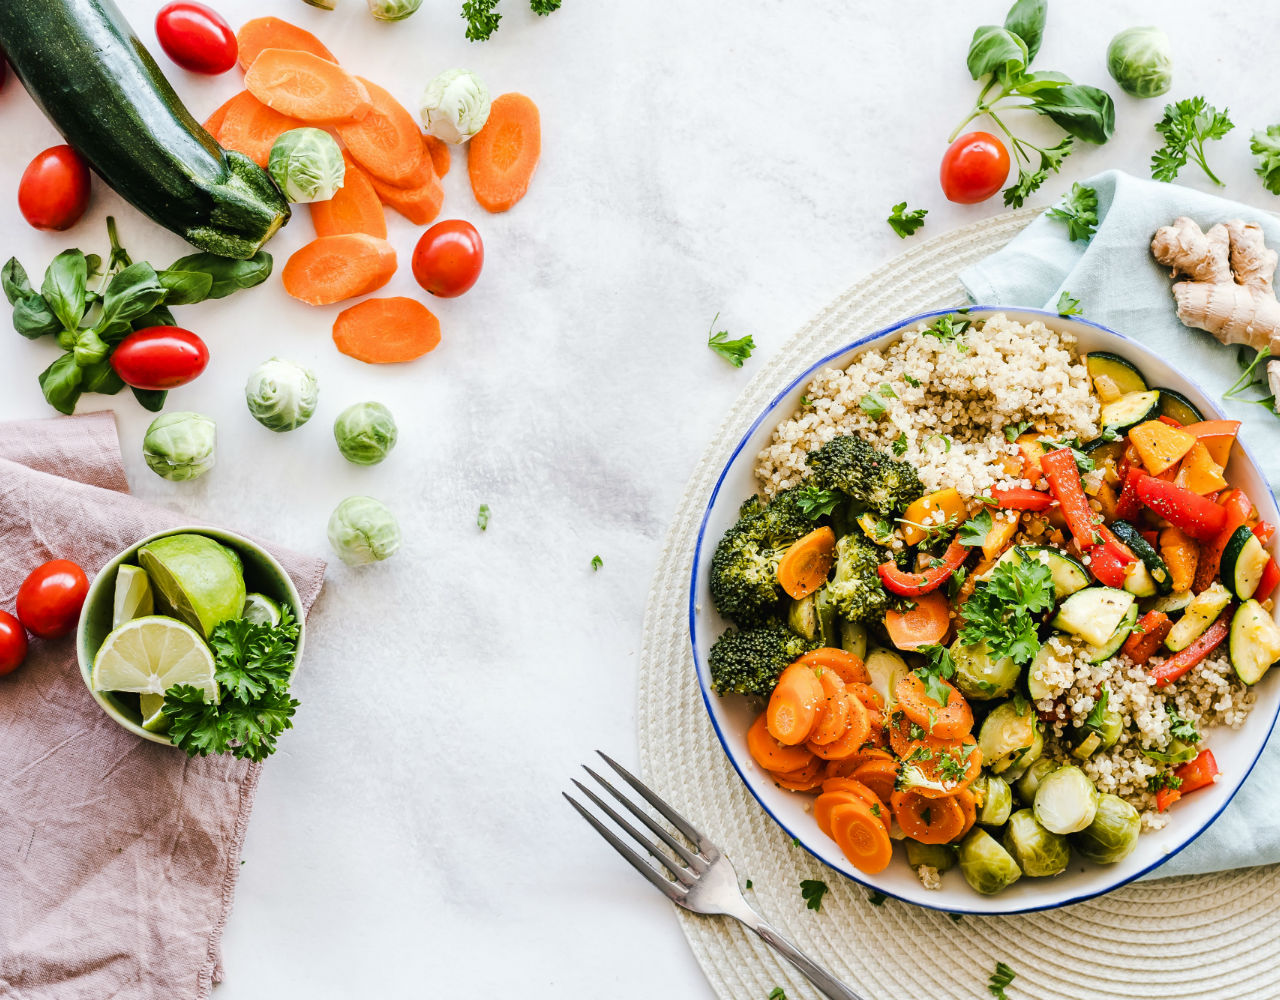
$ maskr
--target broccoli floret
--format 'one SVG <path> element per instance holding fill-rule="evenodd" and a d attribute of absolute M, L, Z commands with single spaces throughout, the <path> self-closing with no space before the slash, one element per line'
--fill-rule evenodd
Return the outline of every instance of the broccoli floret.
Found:
<path fill-rule="evenodd" d="M 739 519 L 720 541 L 712 558 L 710 574 L 710 589 L 716 608 L 722 616 L 743 627 L 749 627 L 777 617 L 784 594 L 777 581 L 776 572 L 779 560 L 793 542 L 812 528 L 808 515 L 801 511 L 791 491 L 783 491 L 765 506 L 754 496 L 741 505 Z"/>
<path fill-rule="evenodd" d="M 782 671 L 799 657 L 817 646 L 777 622 L 750 629 L 726 631 L 712 646 L 708 659 L 713 690 L 722 695 L 732 693 L 767 696 L 772 692 Z"/>
<path fill-rule="evenodd" d="M 912 501 L 924 493 L 924 488 L 914 467 L 907 463 L 889 458 L 860 438 L 853 436 L 840 436 L 807 455 L 807 466 L 820 488 L 840 491 L 883 516 L 892 516 L 902 511 Z"/>
<path fill-rule="evenodd" d="M 842 618 L 851 622 L 864 623 L 880 620 L 890 605 L 890 596 L 881 583 L 877 569 L 887 558 L 887 553 L 859 533 L 852 533 L 839 539 L 838 544 L 834 578 L 826 585 L 827 593 Z"/>

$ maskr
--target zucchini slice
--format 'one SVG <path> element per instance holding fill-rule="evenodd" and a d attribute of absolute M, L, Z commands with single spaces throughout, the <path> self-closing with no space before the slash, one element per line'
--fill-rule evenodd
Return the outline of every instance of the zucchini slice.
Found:
<path fill-rule="evenodd" d="M 1187 397 L 1176 391 L 1165 387 L 1160 387 L 1160 415 L 1167 416 L 1184 425 L 1203 421 L 1205 418 L 1201 412 Z"/>
<path fill-rule="evenodd" d="M 1095 383 L 1101 377 L 1106 377 L 1122 394 L 1145 392 L 1149 387 L 1141 371 L 1129 361 L 1115 354 L 1108 352 L 1090 352 L 1084 355 L 1084 362 L 1091 381 Z"/>
<path fill-rule="evenodd" d="M 1115 634 L 1130 611 L 1134 610 L 1135 598 L 1133 594 L 1114 588 L 1097 586 L 1086 588 L 1068 596 L 1062 603 L 1052 623 L 1053 627 L 1078 635 L 1091 645 L 1103 648 L 1114 639 Z"/>
<path fill-rule="evenodd" d="M 1139 598 L 1154 597 L 1157 592 L 1157 587 L 1149 571 L 1144 563 L 1139 559 L 1128 565 L 1124 571 L 1123 589 Z"/>
<path fill-rule="evenodd" d="M 1126 441 L 1121 437 L 1108 438 L 1098 438 L 1083 444 L 1080 449 L 1093 460 L 1096 467 L 1100 468 L 1109 462 L 1114 469 L 1119 467 L 1126 449 Z"/>
<path fill-rule="evenodd" d="M 1137 621 L 1138 611 L 1136 603 L 1131 604 L 1113 633 L 1102 644 L 1090 644 L 1084 651 L 1090 663 L 1101 663 L 1116 655 L 1131 632 Z"/>
<path fill-rule="evenodd" d="M 1189 591 L 1175 591 L 1158 597 L 1146 605 L 1146 610 L 1162 612 L 1168 615 L 1173 615 L 1183 612 L 1192 602 L 1194 595 Z"/>
<path fill-rule="evenodd" d="M 1276 660 L 1280 658 L 1280 629 L 1272 617 L 1257 601 L 1250 599 L 1243 602 L 1232 618 L 1229 636 L 1229 654 L 1232 665 L 1241 681 L 1250 685 L 1257 683 Z"/>
<path fill-rule="evenodd" d="M 1102 405 L 1100 421 L 1103 428 L 1112 430 L 1119 434 L 1138 424 L 1158 417 L 1160 393 L 1158 389 L 1148 391 L 1128 393 L 1116 400 Z"/>
<path fill-rule="evenodd" d="M 1157 592 L 1163 594 L 1172 592 L 1172 576 L 1165 562 L 1155 549 L 1132 524 L 1123 520 L 1116 520 L 1110 526 L 1112 531 L 1138 558 L 1144 566 L 1155 587 L 1155 591 L 1139 593 L 1138 596 L 1150 596 Z"/>
<path fill-rule="evenodd" d="M 1232 594 L 1219 583 L 1215 582 L 1207 589 L 1194 597 L 1188 605 L 1182 618 L 1175 623 L 1165 641 L 1167 648 L 1174 652 L 1184 649 L 1203 633 L 1231 602 Z"/>
<path fill-rule="evenodd" d="M 1259 540 L 1248 527 L 1242 525 L 1232 534 L 1223 551 L 1220 564 L 1221 578 L 1235 596 L 1243 600 L 1251 598 L 1257 588 L 1270 557 Z"/>
<path fill-rule="evenodd" d="M 1016 546 L 1007 550 L 997 561 L 996 565 L 1009 561 L 1020 563 L 1023 558 L 1033 559 L 1048 565 L 1055 588 L 1055 600 L 1060 600 L 1089 586 L 1090 578 L 1084 566 L 1067 554 L 1054 548 L 1039 546 Z"/>

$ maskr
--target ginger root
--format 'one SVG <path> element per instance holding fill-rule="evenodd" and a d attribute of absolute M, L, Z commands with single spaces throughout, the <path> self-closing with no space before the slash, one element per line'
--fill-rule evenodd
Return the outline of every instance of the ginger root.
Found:
<path fill-rule="evenodd" d="M 1275 358 L 1266 365 L 1270 390 L 1280 397 L 1280 306 L 1272 282 L 1278 259 L 1277 252 L 1266 247 L 1261 226 L 1237 220 L 1216 224 L 1205 233 L 1193 220 L 1182 216 L 1155 232 L 1150 246 L 1156 261 L 1172 269 L 1172 277 L 1187 277 L 1173 286 L 1178 318 L 1184 325 L 1208 331 L 1224 344 L 1242 344 L 1260 350 L 1267 347 Z"/>

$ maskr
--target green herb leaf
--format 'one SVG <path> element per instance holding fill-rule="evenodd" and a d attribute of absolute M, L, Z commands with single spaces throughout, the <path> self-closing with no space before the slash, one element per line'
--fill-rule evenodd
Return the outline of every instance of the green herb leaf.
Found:
<path fill-rule="evenodd" d="M 1047 12 L 1047 0 L 1016 0 L 1006 16 L 1004 23 L 1004 27 L 1023 41 L 1027 52 L 1027 66 L 1033 60 L 1041 45 Z"/>
<path fill-rule="evenodd" d="M 867 900 L 871 905 L 881 907 L 888 897 L 883 893 L 877 890 L 872 890 L 868 892 Z"/>
<path fill-rule="evenodd" d="M 1175 790 L 1181 788 L 1182 780 L 1170 771 L 1164 770 L 1148 776 L 1146 784 L 1147 788 L 1150 792 L 1155 793 L 1163 789 L 1170 789 Z"/>
<path fill-rule="evenodd" d="M 1154 127 L 1166 144 L 1154 154 L 1151 161 L 1152 177 L 1157 180 L 1172 182 L 1189 159 L 1194 160 L 1215 184 L 1222 186 L 1223 182 L 1212 172 L 1207 163 L 1204 145 L 1207 141 L 1221 139 L 1234 128 L 1227 109 L 1220 111 L 1208 103 L 1202 95 L 1165 105 L 1163 117 Z"/>
<path fill-rule="evenodd" d="M 590 564 L 593 571 L 599 571 L 603 565 L 603 559 L 598 555 L 593 556 Z"/>
<path fill-rule="evenodd" d="M 1070 295 L 1069 291 L 1063 290 L 1059 297 L 1056 306 L 1056 310 L 1060 316 L 1066 317 L 1074 315 L 1081 315 L 1080 301 Z"/>
<path fill-rule="evenodd" d="M 1253 132 L 1249 148 L 1259 162 L 1254 171 L 1262 178 L 1264 187 L 1272 193 L 1280 195 L 1280 124 L 1269 125 L 1265 130 Z"/>
<path fill-rule="evenodd" d="M 966 521 L 961 525 L 956 539 L 963 545 L 970 547 L 980 547 L 986 544 L 987 538 L 993 527 L 993 519 L 990 511 L 984 509 L 974 517 Z"/>
<path fill-rule="evenodd" d="M 125 384 L 111 365 L 109 358 L 105 358 L 95 364 L 82 367 L 81 391 L 112 395 L 119 392 Z"/>
<path fill-rule="evenodd" d="M 922 384 L 919 380 L 907 372 L 903 377 L 906 383 L 913 388 L 918 387 Z"/>
<path fill-rule="evenodd" d="M 1265 346 L 1256 352 L 1250 361 L 1247 347 L 1241 347 L 1237 355 L 1237 362 L 1242 371 L 1240 378 L 1224 393 L 1223 398 L 1261 405 L 1274 414 L 1280 415 L 1277 407 L 1275 395 L 1271 394 L 1265 363 L 1271 358 L 1270 346 Z M 1241 395 L 1250 388 L 1264 394 L 1257 398 L 1249 398 Z"/>
<path fill-rule="evenodd" d="M 990 73 L 1001 73 L 1007 76 L 1026 67 L 1029 60 L 1028 46 L 1020 37 L 1004 27 L 989 25 L 977 27 L 972 38 L 966 62 L 972 78 L 976 80 Z"/>
<path fill-rule="evenodd" d="M 750 335 L 734 340 L 728 339 L 728 331 L 711 332 L 718 320 L 718 312 L 712 322 L 708 337 L 708 346 L 732 365 L 741 369 L 745 360 L 750 357 L 755 347 L 753 339 Z"/>
<path fill-rule="evenodd" d="M 489 524 L 491 510 L 488 504 L 480 504 L 477 516 L 477 526 L 482 531 L 486 531 Z"/>
<path fill-rule="evenodd" d="M 76 331 L 86 310 L 86 287 L 88 270 L 85 256 L 79 249 L 65 250 L 56 256 L 45 272 L 41 292 L 41 296 L 62 325 L 64 330 Z"/>
<path fill-rule="evenodd" d="M 979 582 L 973 594 L 961 609 L 961 625 L 958 636 L 963 643 L 973 645 L 986 642 L 992 658 L 1010 657 L 1020 664 L 1029 662 L 1040 649 L 1036 616 L 1053 604 L 1054 588 L 1049 566 L 1019 551 L 1023 558 L 1016 562 L 1011 560 L 997 564 L 986 581 Z"/>
<path fill-rule="evenodd" d="M 77 364 L 73 354 L 65 353 L 58 357 L 38 378 L 39 383 L 45 398 L 55 409 L 64 414 L 72 414 L 82 390 L 81 385 L 84 376 L 83 369 Z"/>
<path fill-rule="evenodd" d="M 465 0 L 462 6 L 462 16 L 467 22 L 465 37 L 472 41 L 486 41 L 498 27 L 502 17 L 496 10 L 498 0 Z"/>
<path fill-rule="evenodd" d="M 904 239 L 915 233 L 923 226 L 928 210 L 922 209 L 907 210 L 907 203 L 903 201 L 893 206 L 887 221 L 890 226 L 899 237 Z"/>
<path fill-rule="evenodd" d="M 1015 424 L 1006 425 L 1003 429 L 1003 433 L 1007 442 L 1012 443 L 1016 441 L 1018 437 L 1034 427 L 1033 422 L 1029 421 L 1022 421 Z"/>
<path fill-rule="evenodd" d="M 788 1000 L 786 993 L 781 987 L 774 987 L 768 995 L 767 1000 Z"/>
<path fill-rule="evenodd" d="M 1098 201 L 1095 189 L 1082 185 L 1077 182 L 1059 204 L 1048 211 L 1050 217 L 1059 219 L 1067 223 L 1069 240 L 1074 241 L 1089 241 L 1095 233 L 1098 222 L 1097 209 Z"/>
<path fill-rule="evenodd" d="M 165 270 L 158 273 L 157 277 L 165 289 L 166 293 L 164 300 L 167 305 L 182 305 L 193 304 L 203 301 L 209 297 L 213 282 L 212 275 L 195 271 L 179 271 Z"/>
<path fill-rule="evenodd" d="M 286 693 L 293 668 L 298 632 L 297 624 L 286 607 L 278 625 L 258 624 L 243 618 L 221 622 L 212 632 L 209 641 L 215 660 L 215 678 L 224 691 L 247 704 L 270 690 Z"/>
<path fill-rule="evenodd" d="M 16 331 L 29 340 L 60 332 L 62 325 L 42 297 L 32 289 L 25 270 L 16 258 L 10 258 L 0 271 L 0 284 L 8 301 L 13 307 L 13 323 Z"/>
<path fill-rule="evenodd" d="M 918 668 L 913 672 L 923 681 L 928 697 L 945 707 L 949 700 L 950 688 L 942 682 L 955 676 L 956 669 L 949 650 L 946 646 L 935 644 L 918 647 L 916 652 L 926 657 L 927 665 Z"/>
<path fill-rule="evenodd" d="M 900 432 L 891 444 L 891 450 L 895 456 L 900 457 L 905 454 L 908 449 L 908 444 L 905 432 Z"/>
<path fill-rule="evenodd" d="M 824 896 L 830 889 L 824 881 L 818 880 L 801 880 L 800 885 L 801 894 L 806 903 L 807 908 L 815 911 L 819 910 Z"/>
<path fill-rule="evenodd" d="M 1099 734 L 1102 732 L 1110 695 L 1108 687 L 1104 684 L 1101 688 L 1097 701 L 1084 720 L 1084 727 Z"/>
<path fill-rule="evenodd" d="M 560 8 L 561 4 L 561 0 L 531 0 L 531 8 L 534 13 L 540 16 L 546 16 Z"/>
<path fill-rule="evenodd" d="M 1115 125 L 1114 101 L 1107 92 L 1092 86 L 1074 83 L 1036 93 L 1032 110 L 1051 119 L 1070 135 L 1090 143 L 1103 144 L 1113 136 Z"/>
<path fill-rule="evenodd" d="M 94 329 L 79 330 L 73 350 L 76 364 L 85 367 L 96 364 L 106 358 L 110 351 L 110 347 L 97 333 Z"/>
<path fill-rule="evenodd" d="M 149 312 L 164 301 L 166 291 L 153 267 L 144 260 L 128 266 L 114 275 L 103 293 L 102 313 L 95 324 L 95 330 L 102 332 L 110 331 L 119 326 L 127 326 L 132 320 Z"/>
<path fill-rule="evenodd" d="M 812 483 L 807 483 L 797 491 L 795 495 L 797 508 L 811 520 L 815 521 L 824 516 L 830 516 L 843 498 L 839 493 L 819 488 Z"/>
<path fill-rule="evenodd" d="M 167 396 L 167 390 L 147 390 L 134 387 L 130 387 L 133 395 L 139 404 L 145 409 L 151 412 L 158 412 L 163 409 Z"/>
<path fill-rule="evenodd" d="M 1179 714 L 1171 702 L 1165 702 L 1165 708 L 1170 720 L 1170 737 L 1188 744 L 1195 744 L 1199 742 L 1201 737 L 1194 723 Z"/>
<path fill-rule="evenodd" d="M 924 336 L 934 337 L 946 343 L 956 343 L 969 327 L 970 321 L 966 319 L 955 319 L 952 315 L 948 314 L 940 317 L 923 332 Z"/>
<path fill-rule="evenodd" d="M 988 987 L 990 993 L 998 1000 L 1008 1000 L 1005 990 L 1017 976 L 1013 969 L 1003 962 L 997 962 L 994 974 L 990 977 Z"/>
<path fill-rule="evenodd" d="M 873 419 L 879 419 L 886 413 L 886 405 L 880 397 L 869 393 L 860 398 L 859 404 L 860 408 L 869 416 Z"/>
<path fill-rule="evenodd" d="M 161 275 L 193 274 L 206 275 L 210 278 L 210 286 L 204 297 L 211 299 L 220 299 L 242 289 L 250 288 L 265 282 L 271 275 L 273 268 L 273 257 L 265 251 L 258 251 L 253 257 L 246 260 L 231 259 L 208 253 L 197 253 L 183 257 L 173 262 Z M 171 298 L 166 300 L 169 305 L 188 304 Z M 178 281 L 176 276 L 168 280 Z M 201 284 L 198 279 L 189 279 Z"/>

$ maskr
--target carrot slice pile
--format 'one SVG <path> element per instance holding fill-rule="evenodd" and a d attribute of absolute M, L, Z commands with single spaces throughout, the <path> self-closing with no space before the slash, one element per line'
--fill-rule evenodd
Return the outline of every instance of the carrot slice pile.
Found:
<path fill-rule="evenodd" d="M 822 689 L 822 701 L 818 717 L 808 737 L 808 742 L 820 745 L 830 744 L 846 734 L 849 727 L 849 715 L 850 709 L 844 683 L 833 671 L 823 671 L 817 675 Z"/>
<path fill-rule="evenodd" d="M 203 124 L 204 129 L 216 138 L 224 120 L 228 110 L 237 99 L 239 95 L 236 95 L 229 99 L 212 112 L 205 120 Z"/>
<path fill-rule="evenodd" d="M 799 539 L 790 546 L 779 562 L 776 570 L 778 582 L 784 592 L 794 600 L 800 600 L 817 590 L 825 583 L 835 560 L 836 552 L 836 541 L 834 530 L 825 526 L 814 530 Z"/>
<path fill-rule="evenodd" d="M 802 744 L 807 740 L 819 717 L 819 711 L 823 703 L 823 688 L 814 670 L 803 663 L 797 662 L 786 668 L 782 673 L 768 703 L 767 714 L 769 732 L 782 743 L 790 745 Z"/>
<path fill-rule="evenodd" d="M 329 304 L 376 290 L 388 282 L 396 268 L 395 250 L 384 240 L 362 234 L 319 237 L 303 246 L 290 257 L 282 272 L 284 289 L 293 297 L 313 305 Z"/>
<path fill-rule="evenodd" d="M 761 713 L 748 730 L 746 739 L 748 750 L 754 760 L 765 770 L 776 773 L 785 773 L 795 771 L 808 765 L 814 756 L 804 747 L 790 746 L 780 743 L 768 731 L 766 713 Z"/>
<path fill-rule="evenodd" d="M 965 812 L 955 797 L 927 798 L 915 790 L 894 791 L 890 802 L 894 817 L 906 836 L 925 844 L 945 844 L 959 836 L 965 825 Z"/>
<path fill-rule="evenodd" d="M 401 186 L 414 178 L 428 153 L 419 128 L 411 114 L 385 89 L 362 77 L 357 77 L 368 93 L 371 103 L 370 109 L 358 122 L 337 125 L 335 129 L 352 157 L 369 173 L 390 184 Z"/>
<path fill-rule="evenodd" d="M 350 157 L 344 154 L 345 172 L 343 185 L 332 198 L 326 201 L 314 202 L 308 206 L 317 237 L 361 233 L 383 239 L 387 237 L 386 217 L 382 204 L 367 175 Z"/>
<path fill-rule="evenodd" d="M 899 707 L 911 721 L 924 728 L 928 734 L 946 740 L 959 740 L 972 730 L 973 720 L 972 711 L 966 699 L 946 681 L 940 681 L 949 690 L 945 706 L 929 696 L 923 680 L 914 672 L 900 679 L 894 693 Z"/>
<path fill-rule="evenodd" d="M 438 178 L 444 178 L 448 173 L 451 166 L 451 154 L 449 145 L 437 137 L 423 133 L 424 148 L 432 163 L 434 171 Z"/>
<path fill-rule="evenodd" d="M 798 661 L 815 668 L 834 671 L 846 684 L 871 682 L 862 659 L 837 647 L 823 647 L 804 654 Z"/>
<path fill-rule="evenodd" d="M 540 115 L 534 102 L 522 93 L 507 93 L 493 100 L 487 123 L 468 143 L 468 171 L 473 192 L 481 206 L 493 213 L 507 211 L 520 201 L 526 193 L 540 157 L 541 148 Z"/>
<path fill-rule="evenodd" d="M 831 823 L 832 837 L 849 862 L 865 873 L 874 874 L 884 870 L 892 860 L 892 843 L 883 820 L 874 815 L 871 808 L 863 802 L 838 805 L 831 813 Z"/>
<path fill-rule="evenodd" d="M 263 103 L 284 115 L 313 124 L 337 124 L 357 121 L 366 115 L 372 107 L 369 93 L 360 80 L 336 64 L 309 52 L 277 48 L 268 48 L 259 53 L 247 72 L 244 81 L 246 89 Z"/>
<path fill-rule="evenodd" d="M 428 157 L 424 157 L 422 168 L 415 176 L 416 184 L 410 187 L 397 187 L 371 175 L 370 179 L 381 201 L 416 225 L 427 225 L 436 218 L 443 204 L 443 190 Z"/>
<path fill-rule="evenodd" d="M 237 34 L 238 56 L 241 67 L 247 71 L 263 50 L 270 48 L 307 52 L 336 64 L 336 58 L 315 35 L 293 24 L 274 17 L 260 17 L 246 22 Z"/>
<path fill-rule="evenodd" d="M 950 629 L 950 600 L 946 592 L 940 589 L 916 598 L 912 607 L 905 610 L 889 610 L 885 612 L 884 625 L 894 646 L 903 650 L 912 650 L 924 645 L 942 644 Z"/>
<path fill-rule="evenodd" d="M 263 104 L 247 91 L 236 96 L 224 106 L 223 115 L 216 136 L 223 147 L 241 152 L 265 169 L 268 165 L 271 148 L 280 135 L 295 128 L 302 127 L 304 123 L 288 117 Z"/>
<path fill-rule="evenodd" d="M 439 321 L 425 306 L 415 300 L 403 297 L 370 298 L 341 312 L 334 322 L 333 339 L 339 351 L 357 360 L 372 364 L 400 363 L 415 359 L 435 349 L 441 340 Z"/>

